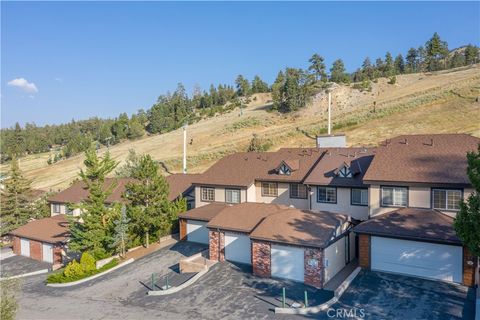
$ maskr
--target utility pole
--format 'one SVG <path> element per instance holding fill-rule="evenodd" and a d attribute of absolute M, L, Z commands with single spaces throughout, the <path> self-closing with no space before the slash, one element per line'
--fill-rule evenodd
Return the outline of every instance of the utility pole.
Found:
<path fill-rule="evenodd" d="M 331 135 L 331 92 L 328 92 L 328 135 Z"/>
<path fill-rule="evenodd" d="M 183 127 L 183 174 L 186 174 L 187 172 L 187 160 L 186 156 L 187 142 L 187 124 L 185 123 Z"/>

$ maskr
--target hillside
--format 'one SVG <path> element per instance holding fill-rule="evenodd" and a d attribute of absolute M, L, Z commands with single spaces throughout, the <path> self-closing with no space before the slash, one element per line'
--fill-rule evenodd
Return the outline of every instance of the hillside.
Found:
<path fill-rule="evenodd" d="M 332 86 L 333 118 L 336 132 L 343 132 L 347 134 L 348 145 L 375 144 L 384 139 L 401 134 L 426 133 L 468 133 L 480 137 L 480 104 L 477 100 L 480 95 L 480 65 L 433 73 L 423 73 L 397 76 L 397 82 L 393 85 L 387 83 L 387 79 L 379 79 L 378 83 L 373 83 L 371 92 L 361 92 L 349 86 L 336 85 Z M 270 101 L 270 94 L 255 94 L 241 117 L 239 110 L 203 120 L 188 127 L 188 141 L 192 140 L 188 147 L 188 172 L 202 172 L 217 159 L 228 153 L 245 150 L 253 133 L 257 133 L 261 139 L 271 144 L 271 151 L 282 147 L 305 146 L 315 146 L 315 140 L 309 137 L 325 131 L 326 122 L 327 96 L 323 91 L 315 95 L 307 107 L 294 114 L 285 115 L 267 112 Z M 46 162 L 50 155 L 46 153 L 21 158 L 20 165 L 27 177 L 33 180 L 32 187 L 55 190 L 66 187 L 75 178 L 82 164 L 83 156 L 79 155 L 49 166 Z M 149 153 L 156 159 L 162 161 L 174 172 L 181 171 L 182 143 L 182 129 L 167 133 L 148 137 L 133 141 L 128 141 L 111 147 L 110 152 L 117 161 L 124 161 L 129 149 L 133 149 L 140 153 Z M 0 167 L 2 172 L 8 169 L 7 164 Z M 106 148 L 99 152 L 106 152 Z"/>

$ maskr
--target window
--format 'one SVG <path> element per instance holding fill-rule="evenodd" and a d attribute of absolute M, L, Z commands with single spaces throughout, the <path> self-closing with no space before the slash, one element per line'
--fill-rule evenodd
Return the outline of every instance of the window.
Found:
<path fill-rule="evenodd" d="M 352 176 L 352 174 L 350 170 L 347 166 L 343 166 L 339 171 L 339 175 L 340 177 L 351 178 Z"/>
<path fill-rule="evenodd" d="M 277 183 L 271 182 L 262 182 L 261 189 L 262 187 L 262 196 L 269 196 L 276 197 L 278 193 L 278 188 Z"/>
<path fill-rule="evenodd" d="M 201 200 L 204 201 L 215 201 L 215 190 L 214 188 L 206 187 L 201 187 Z"/>
<path fill-rule="evenodd" d="M 408 189 L 405 187 L 381 187 L 381 196 L 382 206 L 407 207 L 408 203 Z"/>
<path fill-rule="evenodd" d="M 307 197 L 307 186 L 302 184 L 292 184 L 294 183 L 290 184 L 290 198 L 295 198 L 306 199 Z"/>
<path fill-rule="evenodd" d="M 368 189 L 358 188 L 352 188 L 351 191 L 351 205 L 367 206 L 368 204 Z"/>
<path fill-rule="evenodd" d="M 279 174 L 284 175 L 289 175 L 291 174 L 291 170 L 288 166 L 283 163 L 280 167 L 279 170 Z"/>
<path fill-rule="evenodd" d="M 53 203 L 53 212 L 56 213 L 61 213 L 61 211 L 60 204 L 55 203 L 54 205 Z"/>
<path fill-rule="evenodd" d="M 432 205 L 434 209 L 449 210 L 459 210 L 462 197 L 462 190 L 458 190 L 436 189 L 432 189 Z"/>
<path fill-rule="evenodd" d="M 337 203 L 337 189 L 334 187 L 317 187 L 317 202 L 322 203 Z"/>
<path fill-rule="evenodd" d="M 225 189 L 225 201 L 228 203 L 240 203 L 240 190 L 236 189 Z"/>

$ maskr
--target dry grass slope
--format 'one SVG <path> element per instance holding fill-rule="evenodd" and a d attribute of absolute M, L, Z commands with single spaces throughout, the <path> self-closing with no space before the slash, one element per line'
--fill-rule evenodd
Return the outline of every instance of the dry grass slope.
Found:
<path fill-rule="evenodd" d="M 387 79 L 382 79 L 372 85 L 372 92 L 361 92 L 350 87 L 336 85 L 332 88 L 333 102 L 333 120 L 336 132 L 346 132 L 349 145 L 373 145 L 386 138 L 401 134 L 426 133 L 468 133 L 480 137 L 480 104 L 477 100 L 480 95 L 480 66 L 429 74 L 415 74 L 398 76 L 396 85 L 387 84 Z M 273 150 L 283 147 L 294 146 L 314 146 L 315 141 L 308 137 L 325 130 L 327 100 L 325 93 L 319 93 L 312 100 L 308 107 L 292 115 L 284 115 L 266 112 L 267 107 L 270 102 L 269 94 L 257 94 L 240 118 L 238 110 L 198 122 L 188 128 L 189 141 L 193 139 L 192 145 L 188 145 L 188 160 L 189 172 L 201 172 L 218 159 L 227 154 L 245 149 L 254 132 L 270 142 Z M 79 155 L 47 167 L 48 153 L 24 157 L 20 163 L 22 169 L 33 182 L 33 187 L 45 189 L 57 189 L 66 187 L 76 176 L 83 163 L 83 156 Z M 181 170 L 182 134 L 181 129 L 169 133 L 143 138 L 139 140 L 122 143 L 109 148 L 113 158 L 120 162 L 124 160 L 130 149 L 135 149 L 139 153 L 149 153 L 156 159 L 164 162 L 173 172 Z M 7 166 L 3 165 L 1 171 L 7 170 Z"/>

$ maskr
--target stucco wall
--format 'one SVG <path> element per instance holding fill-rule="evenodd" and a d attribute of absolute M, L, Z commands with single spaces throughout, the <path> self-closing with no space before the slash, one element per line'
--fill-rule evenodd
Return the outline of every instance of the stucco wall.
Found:
<path fill-rule="evenodd" d="M 431 208 L 431 186 L 408 186 L 408 207 L 425 208 Z M 394 207 L 381 207 L 381 191 L 380 185 L 371 185 L 369 189 L 370 217 L 391 211 L 397 209 Z M 464 189 L 463 194 L 465 200 L 468 196 L 472 193 L 473 189 Z M 444 211 L 444 213 L 454 217 L 456 214 L 456 212 L 448 211 Z"/>
<path fill-rule="evenodd" d="M 247 202 L 256 202 L 256 188 L 255 184 L 253 184 L 249 186 L 246 191 L 247 197 Z"/>
<path fill-rule="evenodd" d="M 368 206 L 361 206 L 351 205 L 351 188 L 337 188 L 337 203 L 335 204 L 321 203 L 317 202 L 317 186 L 312 186 L 312 211 L 327 211 L 347 214 L 356 219 L 362 220 L 366 220 L 368 217 Z"/>
<path fill-rule="evenodd" d="M 60 203 L 59 205 L 60 207 L 60 213 L 58 213 L 54 212 L 54 203 L 52 203 L 50 204 L 51 212 L 51 216 L 53 216 L 61 214 L 67 214 L 67 205 L 65 204 Z M 78 216 L 81 214 L 81 210 L 77 208 L 73 210 L 73 216 Z"/>
<path fill-rule="evenodd" d="M 291 205 L 298 209 L 309 209 L 309 202 L 308 198 L 304 199 L 290 198 L 289 183 L 278 183 L 278 193 L 276 197 L 262 196 L 261 182 L 255 182 L 255 188 L 256 202 L 261 203 L 266 203 L 281 204 L 289 206 Z"/>
<path fill-rule="evenodd" d="M 246 194 L 247 192 L 245 188 L 234 187 L 216 186 L 204 186 L 210 188 L 210 187 L 215 189 L 215 198 L 214 202 L 225 202 L 225 189 L 239 189 L 240 191 L 240 202 L 246 202 L 246 198 L 247 198 Z M 201 200 L 201 190 L 202 186 L 195 186 L 195 208 L 200 207 L 208 204 L 212 202 L 210 202 Z"/>
<path fill-rule="evenodd" d="M 324 267 L 325 273 L 325 284 L 334 277 L 345 265 L 345 237 L 342 237 L 334 243 L 327 247 L 324 251 L 324 257 L 326 266 Z"/>

